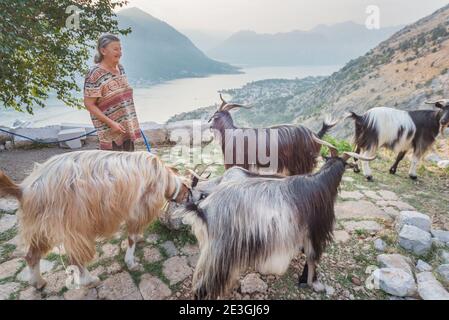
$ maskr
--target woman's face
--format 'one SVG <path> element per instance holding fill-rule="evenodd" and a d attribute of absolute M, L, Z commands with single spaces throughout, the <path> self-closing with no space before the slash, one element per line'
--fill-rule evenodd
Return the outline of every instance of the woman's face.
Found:
<path fill-rule="evenodd" d="M 104 60 L 110 63 L 118 63 L 122 55 L 121 46 L 120 42 L 117 41 L 109 43 L 106 47 L 100 49 Z"/>

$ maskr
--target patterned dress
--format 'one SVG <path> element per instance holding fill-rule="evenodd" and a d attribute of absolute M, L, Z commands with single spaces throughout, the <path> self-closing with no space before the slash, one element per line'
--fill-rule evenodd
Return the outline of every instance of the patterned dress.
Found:
<path fill-rule="evenodd" d="M 115 75 L 97 65 L 90 70 L 85 79 L 84 88 L 84 97 L 97 98 L 97 107 L 109 118 L 121 124 L 126 130 L 126 134 L 118 133 L 113 133 L 109 126 L 100 121 L 91 113 L 91 117 L 93 124 L 97 132 L 100 143 L 100 149 L 105 150 L 113 150 L 113 145 L 122 146 L 125 141 L 134 141 L 141 138 L 140 128 L 135 110 L 133 99 L 133 91 L 128 82 L 123 66 L 119 65 L 120 75 Z"/>

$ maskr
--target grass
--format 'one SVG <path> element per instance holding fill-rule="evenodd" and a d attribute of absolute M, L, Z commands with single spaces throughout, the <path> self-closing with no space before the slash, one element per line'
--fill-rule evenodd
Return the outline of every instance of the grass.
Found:
<path fill-rule="evenodd" d="M 0 234 L 0 243 L 6 242 L 14 238 L 17 234 L 17 228 L 15 227 L 12 228 Z"/>

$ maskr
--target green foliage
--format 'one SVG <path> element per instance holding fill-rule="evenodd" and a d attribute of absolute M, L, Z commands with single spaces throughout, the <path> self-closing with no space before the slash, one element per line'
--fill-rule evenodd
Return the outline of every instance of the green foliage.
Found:
<path fill-rule="evenodd" d="M 325 135 L 323 138 L 324 141 L 328 142 L 337 148 L 339 154 L 346 151 L 353 151 L 354 148 L 353 148 L 352 144 L 345 140 L 340 140 L 333 137 L 329 135 Z M 320 152 L 321 156 L 329 156 L 329 148 L 323 145 Z"/>
<path fill-rule="evenodd" d="M 126 4 L 126 0 L 100 0 L 96 1 L 78 0 L 59 0 L 51 1 L 37 0 L 33 1 L 19 0 L 0 0 L 0 10 L 1 14 L 0 25 L 0 103 L 7 108 L 33 113 L 33 106 L 44 107 L 44 102 L 50 92 L 55 92 L 58 99 L 72 107 L 81 107 L 81 101 L 73 96 L 74 91 L 80 91 L 75 80 L 77 75 L 87 73 L 86 61 L 89 57 L 90 51 L 95 45 L 95 41 L 102 32 L 126 34 L 131 30 L 120 30 L 115 19 L 114 10 Z M 79 16 L 79 29 L 74 19 L 75 11 L 69 6 L 76 6 L 81 12 Z"/>

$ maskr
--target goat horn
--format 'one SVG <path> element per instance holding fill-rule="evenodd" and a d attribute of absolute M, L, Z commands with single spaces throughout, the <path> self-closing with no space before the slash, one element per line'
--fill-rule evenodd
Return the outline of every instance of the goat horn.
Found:
<path fill-rule="evenodd" d="M 368 157 L 362 156 L 360 154 L 352 152 L 344 152 L 343 154 L 348 156 L 351 157 L 364 161 L 371 161 L 375 160 L 377 156 L 376 155 L 372 157 Z"/>
<path fill-rule="evenodd" d="M 191 169 L 187 169 L 187 171 L 198 179 L 198 180 L 203 181 L 207 181 L 207 179 L 202 177 L 198 174 L 192 170 Z"/>
<path fill-rule="evenodd" d="M 220 94 L 220 98 L 223 103 L 227 103 L 226 102 L 223 98 L 221 92 Z"/>
<path fill-rule="evenodd" d="M 231 104 L 229 103 L 225 105 L 222 109 L 222 111 L 229 111 L 235 108 L 239 108 L 250 109 L 253 107 L 251 106 L 247 106 L 236 104 Z"/>
<path fill-rule="evenodd" d="M 331 149 L 337 150 L 337 148 L 331 144 L 325 141 L 318 138 L 314 135 L 312 135 L 313 140 L 319 144 L 322 145 L 324 145 L 330 148 Z"/>

